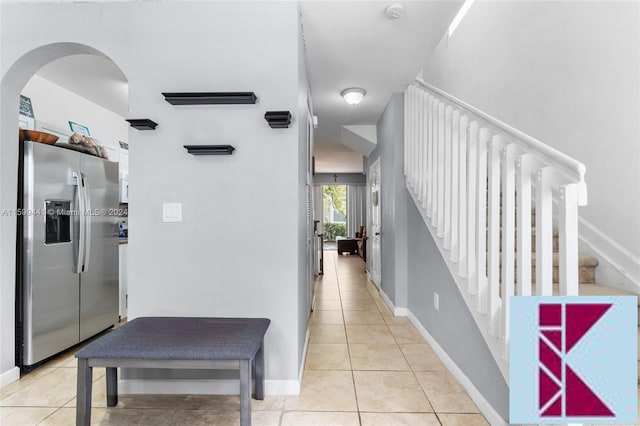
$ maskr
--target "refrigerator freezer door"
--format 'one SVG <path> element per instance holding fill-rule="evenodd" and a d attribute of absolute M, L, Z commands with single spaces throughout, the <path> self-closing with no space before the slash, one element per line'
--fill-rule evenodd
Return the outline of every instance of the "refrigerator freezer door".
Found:
<path fill-rule="evenodd" d="M 85 205 L 87 209 L 87 238 L 84 255 L 84 271 L 80 276 L 80 339 L 84 340 L 109 327 L 118 321 L 119 271 L 118 231 L 119 217 L 117 216 L 119 204 L 118 197 L 118 163 L 108 161 L 87 155 L 81 155 L 81 173 L 85 181 L 86 192 L 85 197 Z"/>
<path fill-rule="evenodd" d="M 25 142 L 24 206 L 25 210 L 23 238 L 23 297 L 22 301 L 23 317 L 23 365 L 32 365 L 79 342 L 78 322 L 79 276 L 75 270 L 78 254 L 78 229 L 77 216 L 65 214 L 66 208 L 78 209 L 76 181 L 73 176 L 80 166 L 78 153 L 35 142 Z"/>

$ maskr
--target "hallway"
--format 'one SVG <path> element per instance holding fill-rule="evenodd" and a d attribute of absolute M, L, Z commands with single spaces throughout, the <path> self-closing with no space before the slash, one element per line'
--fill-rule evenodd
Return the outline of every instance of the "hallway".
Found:
<path fill-rule="evenodd" d="M 334 251 L 324 251 L 324 274 L 316 283 L 316 301 L 309 328 L 310 336 L 301 395 L 287 398 L 282 425 L 361 425 L 365 426 L 408 425 L 460 425 L 471 426 L 488 424 L 475 405 L 406 317 L 394 317 L 386 306 L 374 285 L 364 274 L 365 265 L 360 257 L 353 255 L 339 255 Z"/>
<path fill-rule="evenodd" d="M 316 305 L 309 324 L 310 335 L 301 396 L 267 396 L 264 401 L 252 401 L 253 426 L 383 426 L 418 425 L 423 426 L 450 425 L 479 426 L 487 423 L 474 404 L 408 320 L 391 314 L 372 283 L 366 279 L 364 262 L 356 255 L 338 256 L 335 251 L 325 251 L 325 275 L 316 281 Z M 106 409 L 104 368 L 97 368 L 94 374 L 92 425 L 202 425 L 231 426 L 239 422 L 239 398 L 234 395 L 121 395 L 118 407 Z M 8 426 L 34 425 L 65 426 L 75 424 L 76 365 L 75 348 L 66 352 L 24 377 L 0 390 L 0 424 Z"/>

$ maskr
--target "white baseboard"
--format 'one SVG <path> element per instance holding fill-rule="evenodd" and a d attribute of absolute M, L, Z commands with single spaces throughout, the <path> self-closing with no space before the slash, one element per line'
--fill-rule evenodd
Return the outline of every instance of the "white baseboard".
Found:
<path fill-rule="evenodd" d="M 396 307 L 393 312 L 395 316 L 407 316 L 408 312 L 407 308 L 404 308 Z"/>
<path fill-rule="evenodd" d="M 121 394 L 220 394 L 226 395 L 239 394 L 239 380 L 180 380 L 126 379 L 118 381 L 118 389 Z M 301 387 L 309 340 L 309 330 L 307 329 L 303 351 L 303 355 L 299 369 L 299 380 L 265 380 L 265 394 L 270 395 L 299 395 Z"/>
<path fill-rule="evenodd" d="M 7 371 L 0 374 L 0 388 L 1 388 L 16 381 L 20 378 L 20 369 L 17 367 L 13 367 Z"/>
<path fill-rule="evenodd" d="M 306 359 L 309 341 L 310 339 L 310 335 L 308 327 L 307 329 L 303 351 L 303 355 L 299 369 L 298 387 L 297 392 L 293 394 L 295 395 L 299 395 L 300 394 L 301 386 L 303 378 L 304 368 L 306 363 Z"/>
<path fill-rule="evenodd" d="M 118 380 L 118 391 L 122 394 L 207 394 L 211 395 L 224 394 L 226 395 L 239 394 L 239 380 L 136 380 Z M 265 380 L 265 394 L 270 395 L 299 395 L 300 391 L 300 382 L 296 380 Z"/>
<path fill-rule="evenodd" d="M 437 342 L 428 332 L 411 311 L 407 311 L 407 317 L 425 339 L 444 364 L 460 384 L 467 392 L 478 408 L 492 426 L 500 426 L 508 424 L 484 397 L 478 390 L 464 373 Z"/>
<path fill-rule="evenodd" d="M 367 279 L 373 283 L 376 288 L 380 288 L 378 286 L 373 279 L 373 276 L 368 269 L 364 272 L 366 272 Z"/>
<path fill-rule="evenodd" d="M 406 316 L 408 311 L 407 308 L 397 307 L 396 307 L 390 299 L 382 289 L 380 289 L 380 294 L 383 300 L 390 310 L 394 315 L 395 316 Z"/>
<path fill-rule="evenodd" d="M 270 395 L 299 395 L 301 387 L 301 381 L 297 380 L 266 380 L 265 385 L 265 394 Z"/>
<path fill-rule="evenodd" d="M 580 217 L 579 226 L 580 252 L 598 258 L 600 263 L 596 269 L 597 278 L 597 282 L 602 284 L 622 290 L 636 293 L 640 293 L 640 260 L 626 249 L 610 238 L 599 229 L 584 219 Z"/>

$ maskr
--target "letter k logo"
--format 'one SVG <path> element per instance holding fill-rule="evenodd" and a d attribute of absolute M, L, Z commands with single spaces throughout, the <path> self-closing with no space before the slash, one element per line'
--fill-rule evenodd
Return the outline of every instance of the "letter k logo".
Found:
<path fill-rule="evenodd" d="M 567 362 L 567 356 L 576 345 L 605 314 L 611 308 L 612 304 L 544 303 L 539 305 L 538 372 L 539 396 L 539 413 L 541 417 L 615 417 L 614 413 L 591 388 L 591 387 L 580 378 Z"/>

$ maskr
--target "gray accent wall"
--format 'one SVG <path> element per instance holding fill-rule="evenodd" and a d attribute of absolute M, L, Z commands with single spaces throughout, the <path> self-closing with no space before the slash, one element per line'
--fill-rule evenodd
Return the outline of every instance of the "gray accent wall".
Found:
<path fill-rule="evenodd" d="M 407 239 L 406 216 L 406 207 L 408 196 L 404 188 L 403 123 L 403 94 L 399 93 L 393 95 L 386 107 L 377 125 L 378 143 L 368 158 L 367 170 L 376 159 L 380 158 L 381 177 L 380 186 L 381 228 L 381 288 L 396 306 L 406 306 L 407 262 L 406 243 Z"/>
<path fill-rule="evenodd" d="M 367 169 L 376 159 L 380 158 L 381 170 L 382 289 L 396 307 L 408 309 L 502 417 L 508 419 L 508 388 L 450 272 L 406 187 L 404 173 L 403 128 L 403 94 L 393 94 L 378 124 L 378 145 L 368 159 Z M 433 292 L 438 292 L 440 299 L 440 311 L 433 309 Z"/>
<path fill-rule="evenodd" d="M 313 183 L 316 185 L 366 185 L 366 178 L 365 174 L 359 173 L 316 173 L 313 178 Z"/>
<path fill-rule="evenodd" d="M 408 196 L 407 211 L 407 227 L 412 231 L 408 233 L 408 309 L 413 314 L 499 414 L 504 419 L 508 419 L 508 387 L 467 306 L 431 234 L 425 224 L 413 200 Z M 433 303 L 434 293 L 438 293 L 440 310 L 436 311 Z"/>

